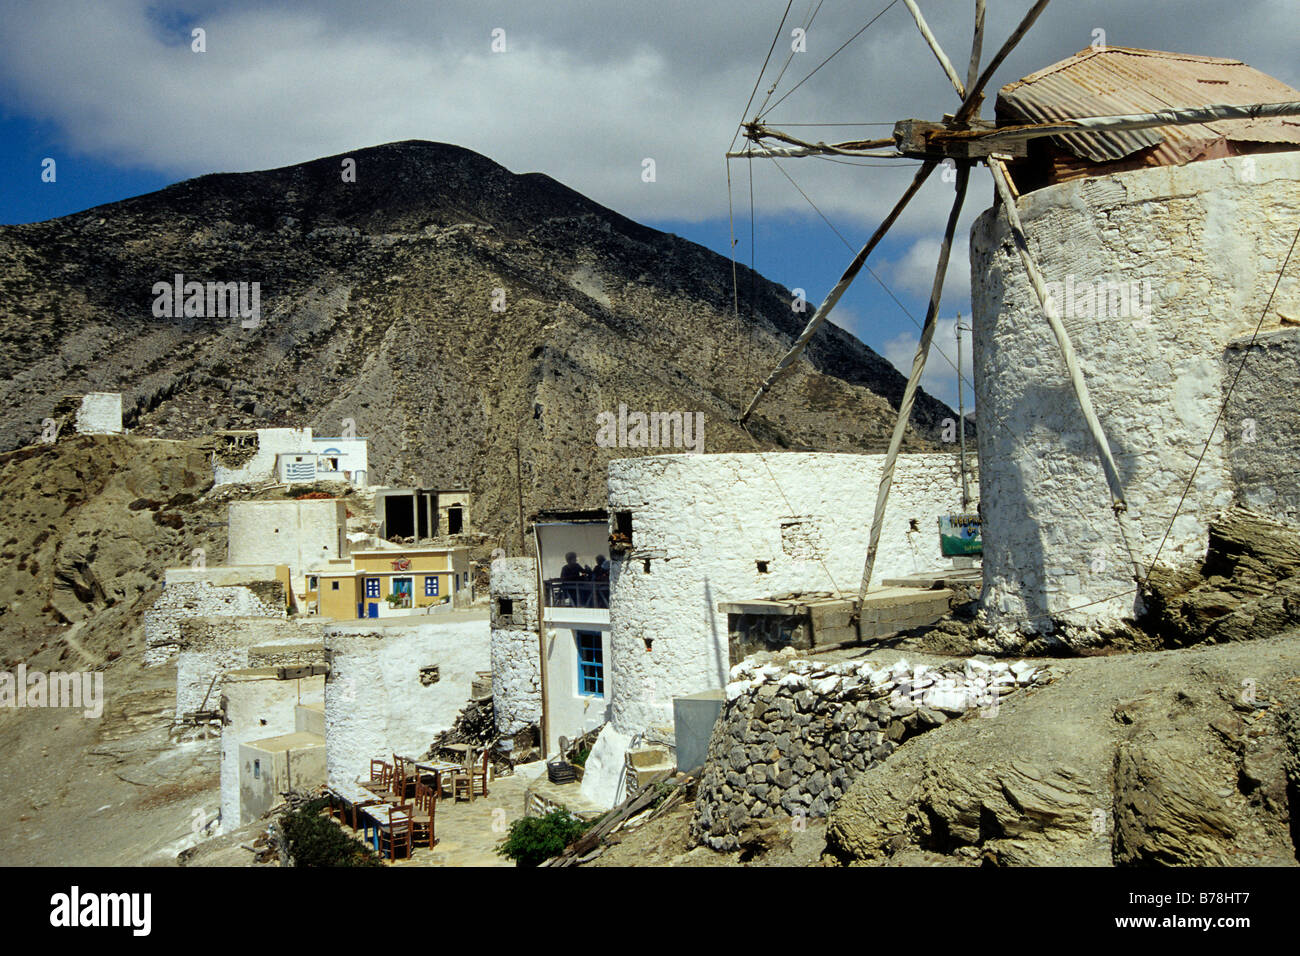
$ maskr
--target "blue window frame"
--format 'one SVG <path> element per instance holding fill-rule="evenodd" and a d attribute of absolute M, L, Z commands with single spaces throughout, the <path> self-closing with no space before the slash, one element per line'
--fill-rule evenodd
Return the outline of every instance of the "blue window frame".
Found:
<path fill-rule="evenodd" d="M 603 664 L 601 632 L 577 631 L 575 635 L 577 645 L 578 667 L 578 689 L 581 696 L 603 696 Z"/>
<path fill-rule="evenodd" d="M 365 595 L 369 598 L 376 598 L 380 597 L 380 578 L 365 578 Z"/>
<path fill-rule="evenodd" d="M 439 580 L 437 575 L 427 575 L 424 580 L 424 596 L 439 596 Z"/>

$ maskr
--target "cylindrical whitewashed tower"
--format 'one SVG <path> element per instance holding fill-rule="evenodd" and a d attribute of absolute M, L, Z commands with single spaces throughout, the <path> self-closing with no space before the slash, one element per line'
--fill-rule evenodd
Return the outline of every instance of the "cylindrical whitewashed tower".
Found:
<path fill-rule="evenodd" d="M 1209 518 L 1237 498 L 1232 466 L 1238 442 L 1271 439 L 1250 434 L 1236 401 L 1216 431 L 1176 520 L 1170 521 L 1221 407 L 1242 353 L 1241 344 L 1259 322 L 1300 221 L 1300 153 L 1292 151 L 1212 160 L 1068 181 L 1029 192 L 1017 202 L 1031 249 L 1058 304 L 1124 483 L 1132 548 L 1146 567 L 1168 531 L 1159 562 L 1185 566 L 1204 557 Z M 1049 629 L 1052 617 L 1075 624 L 1111 624 L 1139 609 L 1133 570 L 1110 505 L 1105 477 L 1056 344 L 1008 234 L 1005 217 L 989 209 L 973 226 L 971 244 L 975 376 L 983 527 L 983 607 L 991 620 L 1038 633 Z M 1278 313 L 1297 301 L 1300 271 L 1294 260 L 1275 297 L 1264 327 L 1278 327 Z M 1278 381 L 1275 387 L 1294 399 L 1299 382 Z"/>

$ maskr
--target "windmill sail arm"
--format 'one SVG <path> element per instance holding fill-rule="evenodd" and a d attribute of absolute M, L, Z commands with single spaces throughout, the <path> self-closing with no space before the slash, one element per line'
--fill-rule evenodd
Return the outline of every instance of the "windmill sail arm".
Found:
<path fill-rule="evenodd" d="M 814 314 L 803 331 L 774 370 L 762 384 L 738 422 L 743 426 L 764 396 L 797 359 L 838 301 L 861 270 L 871 252 L 883 237 L 921 186 L 933 171 L 937 164 L 927 161 L 918 170 L 911 184 L 854 259 Z"/>
<path fill-rule="evenodd" d="M 959 125 L 966 123 L 972 116 L 976 115 L 983 97 L 983 91 L 1000 65 L 1031 28 L 1048 4 L 1050 0 L 1038 0 L 1033 6 L 977 79 L 973 84 L 968 84 L 964 101 L 955 116 L 955 122 Z"/>
<path fill-rule="evenodd" d="M 954 87 L 959 97 L 965 99 L 965 88 L 953 65 L 941 47 L 925 19 L 915 0 L 903 0 L 914 19 L 919 30 L 940 64 L 945 73 Z"/>
<path fill-rule="evenodd" d="M 869 537 L 868 548 L 858 595 L 860 605 L 865 598 L 873 575 L 896 460 L 902 444 L 937 323 L 942 291 L 958 221 L 965 198 L 971 166 L 964 164 L 957 169 L 956 196 L 948 218 L 941 246 L 925 320 L 909 377 L 902 396 L 881 475 Z"/>
<path fill-rule="evenodd" d="M 726 158 L 797 158 L 820 155 L 839 155 L 857 158 L 877 158 L 892 159 L 907 158 L 896 150 L 887 151 L 842 149 L 831 146 L 819 145 L 800 147 L 774 147 L 763 144 L 761 153 L 749 150 L 731 151 L 726 153 Z"/>
<path fill-rule="evenodd" d="M 1300 115 L 1300 102 L 1281 102 L 1275 103 L 1246 105 L 1226 104 L 1164 110 L 1150 113 L 1084 117 L 1054 123 L 999 128 L 993 131 L 959 131 L 937 135 L 935 139 L 962 141 L 978 140 L 982 143 L 999 143 L 1072 133 L 1091 131 L 1115 131 L 1198 124 L 1229 120 L 1257 119 Z"/>
<path fill-rule="evenodd" d="M 885 147 L 894 147 L 895 141 L 894 137 L 869 140 L 858 140 L 829 144 L 822 142 L 814 143 L 803 140 L 781 131 L 756 122 L 745 125 L 745 137 L 771 155 L 779 157 L 816 155 L 823 154 L 852 156 L 895 157 L 897 152 L 880 153 L 875 151 Z M 766 139 L 776 140 L 788 144 L 791 149 L 770 146 L 761 141 Z M 748 150 L 727 152 L 728 158 L 748 157 L 752 154 Z"/>

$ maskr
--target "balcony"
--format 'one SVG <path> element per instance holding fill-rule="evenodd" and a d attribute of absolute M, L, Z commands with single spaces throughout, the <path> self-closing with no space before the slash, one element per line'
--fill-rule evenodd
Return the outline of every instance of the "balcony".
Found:
<path fill-rule="evenodd" d="M 609 581 L 579 580 L 566 581 L 559 578 L 552 578 L 544 581 L 546 607 L 558 608 L 605 609 L 609 608 Z"/>

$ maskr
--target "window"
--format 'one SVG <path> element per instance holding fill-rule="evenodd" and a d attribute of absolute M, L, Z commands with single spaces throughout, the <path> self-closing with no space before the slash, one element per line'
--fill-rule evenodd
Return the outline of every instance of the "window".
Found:
<path fill-rule="evenodd" d="M 376 598 L 380 597 L 380 578 L 365 578 L 365 594 L 367 598 Z"/>
<path fill-rule="evenodd" d="M 601 632 L 579 631 L 575 633 L 578 656 L 578 689 L 581 696 L 603 696 L 603 666 Z"/>
<path fill-rule="evenodd" d="M 498 598 L 498 614 L 505 617 L 513 616 L 514 610 L 514 603 L 513 599 L 507 598 Z"/>
<path fill-rule="evenodd" d="M 336 580 L 331 582 L 331 589 L 335 591 L 339 590 L 341 584 Z"/>
<path fill-rule="evenodd" d="M 308 591 L 314 591 L 318 589 L 318 578 L 315 576 L 308 576 Z"/>
<path fill-rule="evenodd" d="M 424 580 L 424 596 L 439 596 L 439 581 L 437 575 L 427 575 Z"/>

